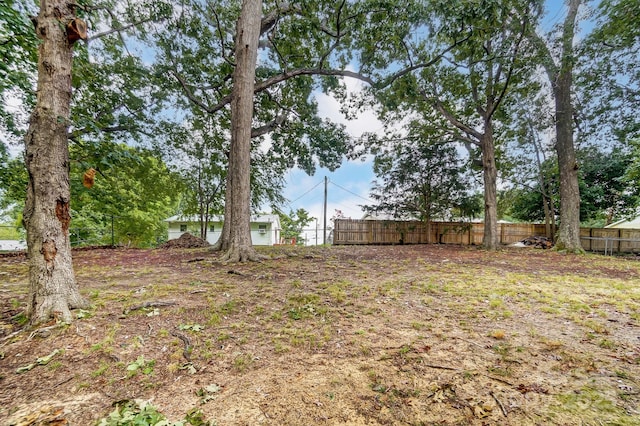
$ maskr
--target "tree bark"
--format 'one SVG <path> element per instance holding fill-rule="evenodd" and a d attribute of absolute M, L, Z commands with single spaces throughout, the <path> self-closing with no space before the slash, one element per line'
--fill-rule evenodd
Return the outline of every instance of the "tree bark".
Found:
<path fill-rule="evenodd" d="M 251 135 L 252 131 L 253 105 L 258 43 L 260 34 L 262 7 L 262 0 L 243 0 L 240 17 L 237 24 L 236 43 L 236 66 L 234 71 L 231 107 L 231 146 L 229 158 L 228 183 L 225 210 L 224 227 L 228 227 L 229 237 L 224 260 L 232 262 L 255 260 L 262 258 L 255 250 L 252 245 L 250 227 L 250 197 Z M 222 249 L 225 243 L 224 239 L 221 244 Z M 225 237 L 224 231 L 221 238 Z"/>
<path fill-rule="evenodd" d="M 580 241 L 580 199 L 578 179 L 578 166 L 575 153 L 573 127 L 573 106 L 571 96 L 571 92 L 573 81 L 574 53 L 573 40 L 575 36 L 575 23 L 579 6 L 582 0 L 570 0 L 566 19 L 563 26 L 561 59 L 559 68 L 555 78 L 551 83 L 553 88 L 556 112 L 556 150 L 558 158 L 560 177 L 560 223 L 557 241 L 555 245 L 556 249 L 579 253 L 583 251 Z"/>
<path fill-rule="evenodd" d="M 485 120 L 484 132 L 481 139 L 484 191 L 484 224 L 483 247 L 488 250 L 496 250 L 498 246 L 497 217 L 497 169 L 495 161 L 495 144 L 493 134 L 493 128 L 490 120 Z"/>
<path fill-rule="evenodd" d="M 67 322 L 72 320 L 70 309 L 89 306 L 87 302 L 80 294 L 74 274 L 69 236 L 70 214 L 70 199 L 68 129 L 71 97 L 72 45 L 64 28 L 76 18 L 74 8 L 67 0 L 42 0 L 39 14 L 34 21 L 37 35 L 42 41 L 39 47 L 37 95 L 36 106 L 30 117 L 29 126 L 25 139 L 25 162 L 29 177 L 24 212 L 24 222 L 27 234 L 29 270 L 29 297 L 26 313 L 33 325 L 47 321 L 52 317 Z"/>
<path fill-rule="evenodd" d="M 583 252 L 580 241 L 580 199 L 578 177 L 578 167 L 573 140 L 573 130 L 572 105 L 570 96 L 571 76 L 567 75 L 558 82 L 558 86 L 555 91 L 556 117 L 556 150 L 558 157 L 560 180 L 560 223 L 557 241 L 555 247 L 559 250 L 564 250 L 572 252 Z"/>

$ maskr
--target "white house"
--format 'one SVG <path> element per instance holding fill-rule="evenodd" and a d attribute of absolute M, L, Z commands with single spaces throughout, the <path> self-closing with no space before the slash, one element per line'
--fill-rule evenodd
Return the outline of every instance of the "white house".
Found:
<path fill-rule="evenodd" d="M 259 245 L 263 246 L 274 245 L 280 243 L 281 226 L 279 216 L 277 215 L 259 215 L 251 217 L 251 236 L 253 245 Z M 179 238 L 183 233 L 188 232 L 196 236 L 200 236 L 200 226 L 197 216 L 184 216 L 176 215 L 165 220 L 168 224 L 168 239 L 170 240 Z M 223 225 L 223 217 L 215 216 L 210 219 L 207 234 L 207 241 L 213 245 L 218 240 L 221 234 Z"/>
<path fill-rule="evenodd" d="M 613 228 L 636 229 L 640 229 L 640 215 L 636 216 L 636 217 L 628 219 L 623 219 L 610 224 L 604 227 L 607 228 Z"/>

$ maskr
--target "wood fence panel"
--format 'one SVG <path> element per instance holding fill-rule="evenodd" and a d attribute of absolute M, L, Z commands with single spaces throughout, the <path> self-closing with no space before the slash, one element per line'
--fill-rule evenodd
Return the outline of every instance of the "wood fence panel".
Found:
<path fill-rule="evenodd" d="M 432 222 L 429 229 L 425 223 L 417 221 L 368 220 L 337 219 L 335 223 L 333 240 L 335 245 L 364 244 L 421 244 L 430 243 L 472 245 L 482 245 L 484 227 L 482 223 L 441 222 Z M 640 252 L 640 230 L 633 229 L 580 228 L 581 244 L 586 251 L 606 252 Z M 546 229 L 544 224 L 499 224 L 498 229 L 501 244 L 512 244 L 531 236 L 545 236 Z"/>
<path fill-rule="evenodd" d="M 634 229 L 621 229 L 621 239 L 619 248 L 620 252 L 631 253 L 640 253 L 640 230 Z"/>

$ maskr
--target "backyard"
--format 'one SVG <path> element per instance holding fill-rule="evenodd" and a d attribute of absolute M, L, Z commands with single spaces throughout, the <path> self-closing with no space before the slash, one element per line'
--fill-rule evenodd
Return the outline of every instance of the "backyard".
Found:
<path fill-rule="evenodd" d="M 0 425 L 65 425 L 115 424 L 125 416 L 161 415 L 174 422 L 187 418 L 188 424 L 257 425 L 343 424 L 348 425 L 404 424 L 411 425 L 565 425 L 638 424 L 640 412 L 640 258 L 589 254 L 578 256 L 528 248 L 507 248 L 494 252 L 452 245 L 276 247 L 259 249 L 272 258 L 261 263 L 223 264 L 207 249 L 88 249 L 74 252 L 74 267 L 81 291 L 92 303 L 92 309 L 78 312 L 73 325 L 50 323 L 38 329 L 25 328 L 23 313 L 28 288 L 27 263 L 23 254 L 0 257 Z M 149 404 L 143 413 L 136 412 L 144 401 Z"/>

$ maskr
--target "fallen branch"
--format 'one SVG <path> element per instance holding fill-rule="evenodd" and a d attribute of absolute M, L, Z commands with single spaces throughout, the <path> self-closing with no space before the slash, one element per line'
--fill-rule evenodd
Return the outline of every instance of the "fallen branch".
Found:
<path fill-rule="evenodd" d="M 454 371 L 461 371 L 461 370 L 457 368 L 439 365 L 429 364 L 421 364 L 423 365 L 430 368 L 436 369 L 440 369 Z"/>
<path fill-rule="evenodd" d="M 514 387 L 516 386 L 512 383 L 506 380 L 490 375 L 484 374 L 484 376 L 490 379 L 506 384 L 512 387 Z"/>
<path fill-rule="evenodd" d="M 189 339 L 184 335 L 175 330 L 171 330 L 171 335 L 178 338 L 182 341 L 184 345 L 183 354 L 184 358 L 189 362 L 191 362 L 190 356 L 191 350 L 191 345 Z"/>
<path fill-rule="evenodd" d="M 16 371 L 17 375 L 31 370 L 37 366 L 43 365 L 47 365 L 52 359 L 54 357 L 58 354 L 64 352 L 60 349 L 56 349 L 48 355 L 43 357 L 37 358 L 35 362 L 22 367 L 17 368 Z"/>
<path fill-rule="evenodd" d="M 27 339 L 28 340 L 32 340 L 35 336 L 39 336 L 44 338 L 48 337 L 48 334 L 45 334 L 51 330 L 65 326 L 69 325 L 68 324 L 64 322 L 63 322 L 49 326 L 40 328 L 32 332 Z"/>
<path fill-rule="evenodd" d="M 6 340 L 7 341 L 11 339 L 26 329 L 24 328 L 22 328 L 2 338 L 2 344 L 0 347 L 1 347 L 7 344 Z"/>
<path fill-rule="evenodd" d="M 132 311 L 148 308 L 164 307 L 177 305 L 177 303 L 172 301 L 162 302 L 164 301 L 157 301 L 153 302 L 146 302 L 142 304 L 134 306 L 130 308 L 126 309 L 122 312 L 126 315 Z"/>
<path fill-rule="evenodd" d="M 507 417 L 508 413 L 505 407 L 493 392 L 489 392 L 489 393 L 493 398 L 496 402 L 497 404 L 500 408 L 504 416 Z"/>

